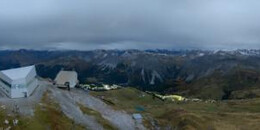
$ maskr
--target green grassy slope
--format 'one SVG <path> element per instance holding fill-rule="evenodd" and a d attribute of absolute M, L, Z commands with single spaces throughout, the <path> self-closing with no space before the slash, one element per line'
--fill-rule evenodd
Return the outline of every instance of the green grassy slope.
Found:
<path fill-rule="evenodd" d="M 192 129 L 217 129 L 221 130 L 228 129 L 226 130 L 235 129 L 256 129 L 260 128 L 260 124 L 258 123 L 260 120 L 260 99 L 237 100 L 223 101 L 215 103 L 195 102 L 178 102 L 180 103 L 168 102 L 169 101 L 164 102 L 138 90 L 133 88 L 122 88 L 122 89 L 110 91 L 102 92 L 91 92 L 91 94 L 97 97 L 103 97 L 110 102 L 114 104 L 108 104 L 117 109 L 124 110 L 131 114 L 134 113 L 141 113 L 144 117 L 144 123 L 146 127 L 150 128 L 154 128 L 158 126 L 165 128 Z"/>
<path fill-rule="evenodd" d="M 180 85 L 175 89 L 177 90 L 175 93 L 189 97 L 195 97 L 205 99 L 214 99 L 218 100 L 227 99 L 243 99 L 256 98 L 260 98 L 260 72 L 253 70 L 237 67 L 237 68 L 232 69 L 230 74 L 225 75 L 221 72 L 216 71 L 216 72 L 211 75 L 199 79 L 192 82 L 188 84 Z"/>

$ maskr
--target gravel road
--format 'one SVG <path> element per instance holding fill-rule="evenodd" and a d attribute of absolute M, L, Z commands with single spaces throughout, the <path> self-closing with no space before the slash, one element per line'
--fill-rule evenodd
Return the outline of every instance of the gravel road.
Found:
<path fill-rule="evenodd" d="M 124 130 L 126 130 L 145 129 L 145 128 L 142 124 L 138 124 L 132 119 L 131 115 L 128 114 L 122 111 L 117 111 L 112 108 L 100 100 L 92 96 L 87 94 L 87 93 L 80 89 L 72 89 L 71 91 L 61 90 L 52 87 L 51 89 L 53 94 L 56 98 L 55 98 L 60 104 L 63 110 L 66 115 L 72 118 L 77 118 L 82 116 L 82 111 L 81 113 L 76 103 L 77 102 L 78 102 L 85 106 L 95 110 L 99 112 L 103 117 L 104 118 L 119 129 Z M 95 122 L 96 121 L 91 121 L 94 123 L 90 123 L 94 126 L 95 129 L 100 129 Z M 78 123 L 84 123 L 85 121 L 81 122 L 79 122 L 80 120 L 85 120 L 83 119 L 79 119 L 79 121 L 78 120 Z M 89 121 L 89 117 L 86 117 L 86 122 Z M 85 125 L 89 125 L 91 124 L 87 124 Z"/>
<path fill-rule="evenodd" d="M 84 126 L 89 129 L 96 130 L 103 130 L 103 127 L 99 124 L 96 121 L 93 117 L 89 116 L 86 115 L 82 113 L 82 112 L 75 101 L 69 93 L 65 92 L 65 90 L 61 90 L 57 88 L 53 87 L 50 87 L 47 89 L 51 90 L 52 94 L 51 92 L 52 99 L 53 98 L 59 103 L 62 110 L 66 116 L 67 116 L 72 119 L 78 124 L 80 124 Z"/>

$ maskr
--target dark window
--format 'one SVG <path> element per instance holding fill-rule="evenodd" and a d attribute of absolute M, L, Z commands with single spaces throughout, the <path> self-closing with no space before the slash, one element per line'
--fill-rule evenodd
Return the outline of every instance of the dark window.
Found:
<path fill-rule="evenodd" d="M 0 81 L 7 86 L 11 88 L 11 84 L 10 84 L 4 80 L 0 78 Z"/>

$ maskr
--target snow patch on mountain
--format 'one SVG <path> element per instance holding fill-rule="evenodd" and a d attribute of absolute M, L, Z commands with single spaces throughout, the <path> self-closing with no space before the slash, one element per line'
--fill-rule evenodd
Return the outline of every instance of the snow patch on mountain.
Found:
<path fill-rule="evenodd" d="M 103 58 L 106 58 L 108 55 L 106 52 L 103 56 Z"/>
<path fill-rule="evenodd" d="M 204 53 L 199 53 L 198 56 L 201 57 L 205 55 Z"/>
<path fill-rule="evenodd" d="M 150 82 L 150 85 L 154 85 L 155 83 L 155 79 L 159 79 L 161 83 L 162 81 L 163 83 L 163 80 L 159 73 L 157 71 L 153 71 L 152 74 L 152 78 Z"/>
<path fill-rule="evenodd" d="M 142 79 L 144 83 L 146 82 L 145 77 L 145 73 L 143 68 L 141 72 Z"/>

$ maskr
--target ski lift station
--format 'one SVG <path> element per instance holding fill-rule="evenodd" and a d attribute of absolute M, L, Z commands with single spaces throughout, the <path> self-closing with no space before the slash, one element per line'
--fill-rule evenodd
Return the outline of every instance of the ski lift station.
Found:
<path fill-rule="evenodd" d="M 38 85 L 37 76 L 36 70 L 34 65 L 32 66 L 23 67 L 19 68 L 11 69 L 0 71 L 0 91 L 3 91 L 5 94 L 11 98 L 17 98 L 26 97 L 30 96 Z"/>

